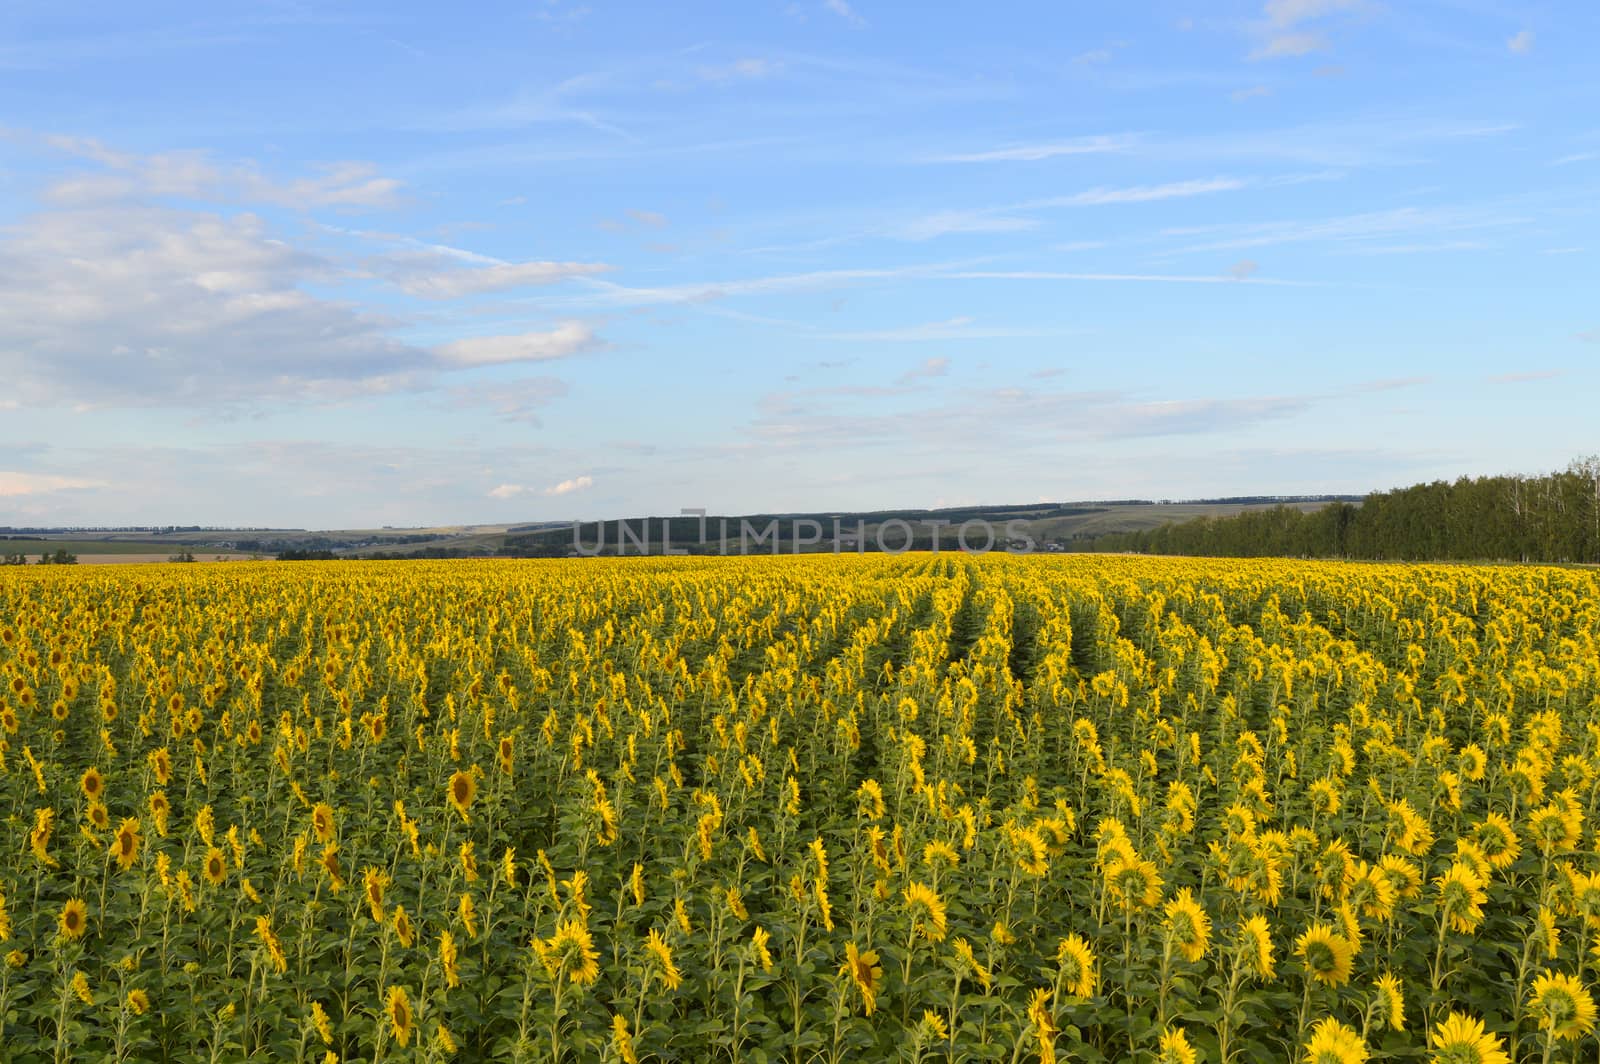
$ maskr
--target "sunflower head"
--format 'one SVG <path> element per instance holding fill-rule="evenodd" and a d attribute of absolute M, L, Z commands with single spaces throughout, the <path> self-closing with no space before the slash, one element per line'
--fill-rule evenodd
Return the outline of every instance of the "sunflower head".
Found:
<path fill-rule="evenodd" d="M 1311 1039 L 1306 1043 L 1304 1061 L 1308 1064 L 1364 1064 L 1368 1057 L 1368 1050 L 1361 1035 L 1351 1028 L 1329 1016 L 1318 1022 L 1313 1029 Z"/>
<path fill-rule="evenodd" d="M 212 846 L 208 851 L 204 863 L 204 876 L 213 886 L 220 885 L 225 881 L 227 873 L 227 865 L 226 858 L 222 851 Z"/>
<path fill-rule="evenodd" d="M 1087 941 L 1076 933 L 1059 941 L 1056 958 L 1061 971 L 1061 985 L 1064 993 L 1071 997 L 1088 999 L 1094 995 L 1097 982 L 1094 955 Z"/>
<path fill-rule="evenodd" d="M 1430 1033 L 1431 1060 L 1437 1064 L 1512 1064 L 1500 1038 L 1487 1032 L 1482 1021 L 1452 1010 L 1445 1020 L 1440 1021 Z"/>
<path fill-rule="evenodd" d="M 120 868 L 127 871 L 137 859 L 141 841 L 139 820 L 135 818 L 125 818 L 119 827 L 113 840 L 111 851 L 115 857 Z"/>
<path fill-rule="evenodd" d="M 403 1047 L 408 1044 L 413 1028 L 413 1016 L 408 994 L 402 986 L 395 985 L 388 991 L 385 1010 L 394 1039 Z"/>
<path fill-rule="evenodd" d="M 1575 978 L 1566 974 L 1554 974 L 1547 972 L 1536 978 L 1529 999 L 1530 1012 L 1537 1018 L 1541 1028 L 1550 1031 L 1555 1037 L 1565 1040 L 1575 1040 L 1582 1037 L 1595 1027 L 1596 1006 L 1588 990 Z"/>
<path fill-rule="evenodd" d="M 1169 938 L 1187 961 L 1196 962 L 1202 957 L 1209 943 L 1211 923 L 1208 915 L 1203 907 L 1195 901 L 1189 888 L 1184 888 L 1165 906 L 1165 930 Z"/>
<path fill-rule="evenodd" d="M 464 771 L 456 771 L 450 778 L 447 788 L 447 797 L 450 804 L 464 820 L 469 819 L 468 811 L 476 795 L 477 783 L 471 773 Z"/>
<path fill-rule="evenodd" d="M 1329 986 L 1335 987 L 1349 981 L 1354 953 L 1353 945 L 1343 936 L 1323 922 L 1314 925 L 1297 940 L 1294 953 L 1303 960 L 1307 977 Z"/>
<path fill-rule="evenodd" d="M 62 937 L 71 940 L 77 940 L 83 937 L 87 929 L 87 907 L 83 900 L 74 898 L 66 902 L 59 915 L 59 927 Z"/>
<path fill-rule="evenodd" d="M 1377 979 L 1374 985 L 1375 1000 L 1382 1022 L 1386 1022 L 1396 1032 L 1404 1029 L 1404 998 L 1400 981 L 1390 972 Z"/>

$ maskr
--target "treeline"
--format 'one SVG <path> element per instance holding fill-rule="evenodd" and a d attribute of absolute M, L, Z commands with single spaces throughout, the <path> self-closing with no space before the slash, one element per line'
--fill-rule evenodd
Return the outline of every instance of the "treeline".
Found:
<path fill-rule="evenodd" d="M 1492 476 L 1433 482 L 1369 495 L 1358 505 L 1336 502 L 1310 512 L 1282 506 L 1221 518 L 1200 518 L 1139 532 L 1111 534 L 1074 541 L 1068 549 L 1179 555 L 1335 557 L 1380 560 L 1496 560 L 1559 563 L 1600 563 L 1600 455 L 1575 461 L 1564 471 L 1542 476 Z"/>

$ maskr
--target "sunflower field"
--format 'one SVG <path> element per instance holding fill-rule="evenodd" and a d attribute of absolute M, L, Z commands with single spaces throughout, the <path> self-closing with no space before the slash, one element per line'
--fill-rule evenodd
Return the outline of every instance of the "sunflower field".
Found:
<path fill-rule="evenodd" d="M 1000 1061 L 1559 1061 L 1600 1059 L 1592 986 L 1600 977 L 1600 588 L 1592 570 L 1106 557 L 925 554 L 524 562 L 286 563 L 12 570 L 0 580 L 0 1058 L 9 1061 Z"/>

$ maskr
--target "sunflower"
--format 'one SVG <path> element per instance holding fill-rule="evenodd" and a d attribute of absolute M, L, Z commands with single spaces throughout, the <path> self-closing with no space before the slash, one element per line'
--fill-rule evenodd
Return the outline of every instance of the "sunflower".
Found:
<path fill-rule="evenodd" d="M 1483 1022 L 1453 1010 L 1445 1020 L 1440 1021 L 1430 1033 L 1431 1064 L 1511 1064 L 1511 1060 L 1504 1050 L 1504 1044 L 1498 1036 L 1486 1032 Z"/>
<path fill-rule="evenodd" d="M 613 1015 L 612 1032 L 612 1044 L 619 1058 L 626 1064 L 637 1064 L 638 1060 L 632 1034 L 629 1030 L 626 1018 L 621 1013 L 617 1013 Z"/>
<path fill-rule="evenodd" d="M 30 833 L 30 848 L 38 862 L 52 868 L 57 867 L 59 862 L 47 851 L 52 832 L 55 813 L 52 807 L 43 807 L 35 811 L 35 824 Z"/>
<path fill-rule="evenodd" d="M 1051 991 L 1045 988 L 1037 988 L 1031 993 L 1028 1011 L 1028 1016 L 1039 1045 L 1039 1056 L 1041 1064 L 1055 1064 L 1054 1040 L 1059 1031 L 1050 1007 Z"/>
<path fill-rule="evenodd" d="M 272 963 L 280 975 L 287 970 L 287 961 L 280 941 L 272 929 L 270 919 L 266 916 L 257 916 L 255 924 L 255 934 L 267 950 Z"/>
<path fill-rule="evenodd" d="M 1361 1034 L 1330 1017 L 1318 1022 L 1313 1029 L 1311 1040 L 1306 1043 L 1304 1061 L 1308 1064 L 1364 1064 L 1369 1052 Z"/>
<path fill-rule="evenodd" d="M 458 906 L 458 914 L 468 939 L 476 938 L 478 932 L 477 913 L 472 894 L 464 891 L 460 896 Z"/>
<path fill-rule="evenodd" d="M 1529 1007 L 1542 1029 L 1563 1040 L 1575 1040 L 1585 1035 L 1595 1027 L 1596 1006 L 1588 990 L 1575 977 L 1547 972 L 1536 978 L 1529 999 Z"/>
<path fill-rule="evenodd" d="M 1105 883 L 1110 896 L 1125 910 L 1138 911 L 1153 907 L 1161 901 L 1162 880 L 1154 863 L 1135 857 L 1122 856 L 1109 865 L 1104 874 Z"/>
<path fill-rule="evenodd" d="M 1541 906 L 1538 913 L 1535 927 L 1532 933 L 1532 939 L 1539 945 L 1546 960 L 1554 959 L 1559 950 L 1560 933 L 1556 921 L 1555 914 L 1546 906 Z"/>
<path fill-rule="evenodd" d="M 339 848 L 336 843 L 329 843 L 324 848 L 319 863 L 327 874 L 330 881 L 330 889 L 335 893 L 342 889 L 345 883 L 342 873 L 342 867 L 338 856 Z"/>
<path fill-rule="evenodd" d="M 404 987 L 396 985 L 388 991 L 386 1006 L 386 1011 L 391 1030 L 397 1042 L 403 1047 L 408 1044 L 413 1028 L 413 1015 L 408 995 Z"/>
<path fill-rule="evenodd" d="M 170 753 L 165 746 L 151 752 L 148 756 L 148 763 L 157 780 L 158 785 L 165 787 L 170 781 L 172 774 L 172 765 Z"/>
<path fill-rule="evenodd" d="M 1470 934 L 1476 930 L 1484 916 L 1482 906 L 1487 901 L 1486 884 L 1468 865 L 1458 862 L 1452 864 L 1445 874 L 1435 878 L 1434 884 L 1438 892 L 1440 912 L 1448 919 L 1451 927 L 1458 932 Z"/>
<path fill-rule="evenodd" d="M 1502 870 L 1514 862 L 1520 851 L 1520 844 L 1509 820 L 1501 813 L 1490 813 L 1473 826 L 1470 833 L 1473 840 L 1495 870 Z"/>
<path fill-rule="evenodd" d="M 675 964 L 671 949 L 657 929 L 650 928 L 645 944 L 645 949 L 655 963 L 658 976 L 669 990 L 677 990 L 682 982 L 681 972 Z"/>
<path fill-rule="evenodd" d="M 1211 921 L 1204 908 L 1194 900 L 1190 888 L 1183 888 L 1165 907 L 1165 928 L 1168 938 L 1179 950 L 1187 961 L 1194 962 L 1200 960 L 1209 944 Z"/>
<path fill-rule="evenodd" d="M 877 995 L 884 971 L 880 965 L 877 951 L 860 951 L 853 940 L 846 944 L 846 958 L 839 970 L 839 974 L 848 978 L 861 994 L 865 1016 L 871 1016 L 875 1009 Z"/>
<path fill-rule="evenodd" d="M 59 914 L 59 927 L 61 935 L 66 939 L 75 940 L 82 938 L 87 929 L 87 907 L 83 900 L 74 898 L 67 901 Z"/>
<path fill-rule="evenodd" d="M 752 933 L 752 949 L 756 962 L 760 964 L 764 972 L 770 972 L 773 966 L 773 960 L 768 945 L 770 941 L 770 934 L 758 925 L 754 929 Z"/>
<path fill-rule="evenodd" d="M 164 791 L 156 790 L 149 795 L 147 804 L 158 836 L 165 837 L 167 832 L 167 825 L 171 810 L 170 803 Z"/>
<path fill-rule="evenodd" d="M 440 963 L 444 973 L 447 988 L 454 989 L 460 985 L 459 973 L 457 965 L 458 957 L 458 952 L 453 935 L 449 930 L 441 932 L 439 943 L 439 953 Z"/>
<path fill-rule="evenodd" d="M 96 767 L 92 766 L 85 770 L 80 778 L 80 787 L 85 797 L 91 802 L 98 802 L 104 792 L 104 781 L 102 775 Z"/>
<path fill-rule="evenodd" d="M 1379 859 L 1378 866 L 1389 879 L 1394 888 L 1398 898 L 1404 900 L 1413 900 L 1420 896 L 1423 883 L 1423 874 L 1417 864 L 1405 856 L 1393 854 L 1386 854 Z"/>
<path fill-rule="evenodd" d="M 1380 1017 L 1396 1032 L 1404 1029 L 1404 998 L 1400 981 L 1391 973 L 1386 973 L 1374 982 L 1375 1003 L 1380 1009 Z"/>
<path fill-rule="evenodd" d="M 592 936 L 583 920 L 575 918 L 558 923 L 554 936 L 542 943 L 555 979 L 565 974 L 574 985 L 584 986 L 592 984 L 599 978 L 598 953 L 594 948 Z"/>
<path fill-rule="evenodd" d="M 226 880 L 227 872 L 227 863 L 226 858 L 222 851 L 212 846 L 208 851 L 204 863 L 204 877 L 214 886 L 219 886 Z"/>
<path fill-rule="evenodd" d="M 1347 885 L 1347 903 L 1369 918 L 1383 922 L 1392 917 L 1397 897 L 1397 891 L 1391 878 L 1378 866 L 1371 865 L 1363 860 L 1357 860 Z"/>
<path fill-rule="evenodd" d="M 1269 926 L 1264 916 L 1256 915 L 1247 919 L 1240 925 L 1236 949 L 1245 972 L 1260 979 L 1272 980 L 1275 971 L 1272 940 Z"/>
<path fill-rule="evenodd" d="M 385 919 L 384 894 L 389 878 L 385 872 L 375 867 L 370 866 L 363 870 L 363 893 L 373 920 L 381 925 Z"/>
<path fill-rule="evenodd" d="M 311 1016 L 312 1024 L 318 1035 L 325 1045 L 332 1045 L 333 1039 L 333 1032 L 330 1019 L 322 1005 L 318 1002 L 313 1001 L 311 1005 Z"/>
<path fill-rule="evenodd" d="M 1155 1064 L 1197 1064 L 1198 1057 L 1195 1050 L 1189 1042 L 1182 1028 L 1169 1027 L 1162 1033 L 1159 1044 L 1159 1050 Z"/>
<path fill-rule="evenodd" d="M 119 868 L 127 871 L 137 859 L 141 843 L 140 824 L 138 818 L 125 818 L 121 823 L 112 842 L 111 851 L 116 858 Z"/>
<path fill-rule="evenodd" d="M 410 948 L 414 941 L 414 929 L 411 921 L 403 906 L 397 905 L 393 911 L 393 926 L 397 937 L 403 947 Z"/>
<path fill-rule="evenodd" d="M 74 993 L 83 1004 L 92 1006 L 94 1002 L 93 992 L 87 976 L 81 971 L 75 971 L 71 980 L 71 987 Z"/>
<path fill-rule="evenodd" d="M 150 1000 L 148 995 L 143 989 L 132 989 L 127 995 L 126 1000 L 127 1007 L 136 1015 L 144 1015 L 150 1008 Z"/>
<path fill-rule="evenodd" d="M 334 810 L 326 803 L 319 802 L 312 807 L 312 828 L 317 842 L 325 844 L 332 842 L 336 828 Z"/>
<path fill-rule="evenodd" d="M 1350 979 L 1354 951 L 1352 944 L 1343 936 L 1334 932 L 1326 923 L 1317 923 L 1298 938 L 1294 952 L 1304 960 L 1307 976 L 1331 987 L 1337 987 Z"/>
<path fill-rule="evenodd" d="M 1060 985 L 1064 993 L 1069 997 L 1086 999 L 1094 996 L 1097 984 L 1096 959 L 1088 943 L 1076 933 L 1059 941 L 1056 958 L 1060 971 Z"/>
<path fill-rule="evenodd" d="M 474 799 L 477 787 L 475 778 L 468 772 L 456 771 L 451 777 L 448 784 L 447 793 L 449 803 L 460 815 L 465 822 L 469 820 L 468 810 Z"/>
<path fill-rule="evenodd" d="M 106 806 L 102 803 L 97 801 L 91 801 L 88 805 L 88 819 L 94 830 L 99 831 L 108 829 L 110 822 L 109 813 Z"/>
<path fill-rule="evenodd" d="M 912 913 L 915 930 L 925 939 L 932 942 L 943 941 L 947 927 L 947 916 L 944 903 L 935 890 L 923 884 L 912 882 L 903 893 L 906 904 Z"/>

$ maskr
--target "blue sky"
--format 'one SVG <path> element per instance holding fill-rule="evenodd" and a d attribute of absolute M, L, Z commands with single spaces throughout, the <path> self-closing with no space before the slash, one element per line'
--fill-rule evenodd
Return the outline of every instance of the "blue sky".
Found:
<path fill-rule="evenodd" d="M 1460 474 L 1545 471 L 1600 448 L 1593 410 L 1600 393 L 1600 7 L 1578 2 L 1507 5 L 1473 0 L 939 5 L 842 0 L 656 5 L 548 0 L 450 6 L 404 2 L 72 3 L 9 0 L 0 29 L 0 524 L 192 523 L 353 527 L 618 516 L 699 506 L 726 512 L 1270 493 L 1356 492 Z"/>

